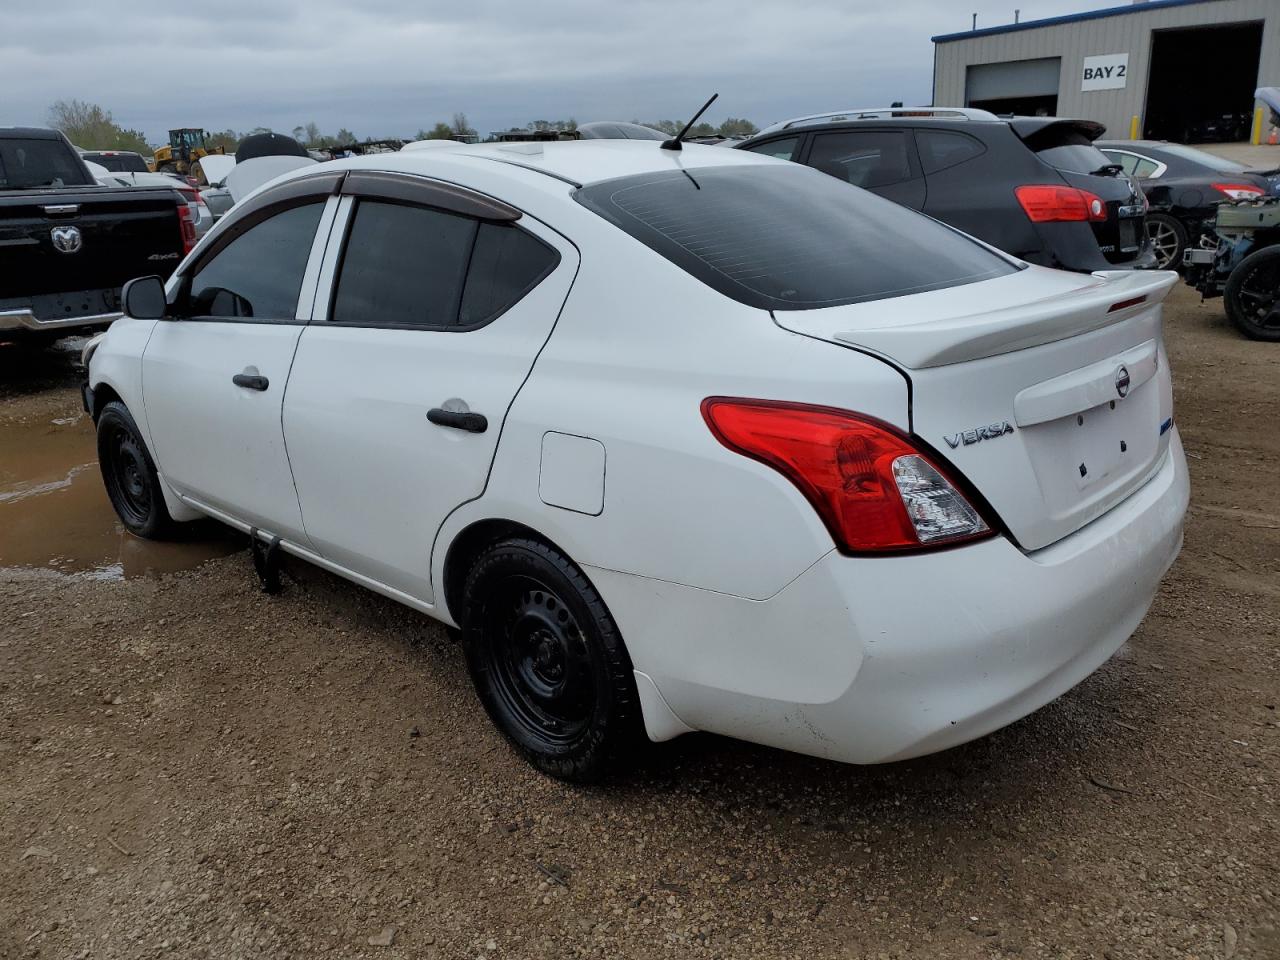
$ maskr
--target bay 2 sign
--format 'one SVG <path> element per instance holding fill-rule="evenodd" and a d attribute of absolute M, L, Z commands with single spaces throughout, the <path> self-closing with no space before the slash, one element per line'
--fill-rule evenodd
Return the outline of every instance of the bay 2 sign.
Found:
<path fill-rule="evenodd" d="M 1129 53 L 1121 53 L 1088 57 L 1084 58 L 1082 72 L 1081 91 L 1125 88 L 1127 81 Z"/>

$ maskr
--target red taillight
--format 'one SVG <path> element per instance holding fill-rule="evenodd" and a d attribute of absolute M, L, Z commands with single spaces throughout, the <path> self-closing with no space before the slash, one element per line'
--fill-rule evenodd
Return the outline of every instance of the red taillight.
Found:
<path fill-rule="evenodd" d="M 184 200 L 177 205 L 177 213 L 184 257 L 195 246 L 195 225 L 189 205 Z"/>
<path fill-rule="evenodd" d="M 702 402 L 702 414 L 712 432 L 724 446 L 776 469 L 798 488 L 818 512 L 839 548 L 845 553 L 896 552 L 951 544 L 990 535 L 992 530 L 940 469 L 903 435 L 883 422 L 837 409 L 773 401 L 711 397 Z"/>
<path fill-rule="evenodd" d="M 1096 194 L 1077 188 L 1048 185 L 1026 185 L 1015 188 L 1015 193 L 1024 211 L 1032 222 L 1069 222 L 1104 221 L 1108 218 L 1106 205 Z"/>
<path fill-rule="evenodd" d="M 1264 195 L 1265 191 L 1255 185 L 1234 183 L 1213 183 L 1213 188 L 1218 191 L 1233 199 L 1250 199 Z"/>

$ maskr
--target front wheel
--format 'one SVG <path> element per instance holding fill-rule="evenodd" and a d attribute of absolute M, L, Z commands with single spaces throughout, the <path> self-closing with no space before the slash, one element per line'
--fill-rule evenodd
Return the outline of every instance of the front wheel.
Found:
<path fill-rule="evenodd" d="M 1252 339 L 1273 342 L 1280 341 L 1280 245 L 1273 245 L 1253 252 L 1243 259 L 1230 274 L 1224 289 L 1224 302 L 1227 316 L 1240 331 Z"/>
<path fill-rule="evenodd" d="M 178 526 L 167 510 L 156 469 L 136 424 L 125 405 L 113 400 L 104 407 L 97 422 L 97 443 L 99 463 L 108 496 L 123 525 L 134 535 L 147 539 L 169 539 L 177 533 Z"/>
<path fill-rule="evenodd" d="M 491 546 L 475 562 L 466 581 L 463 644 L 471 677 L 482 704 L 497 727 L 526 759 L 544 773 L 571 782 L 594 782 L 642 743 L 641 719 L 631 662 L 619 633 L 600 596 L 581 571 L 555 549 L 534 540 L 512 539 Z"/>

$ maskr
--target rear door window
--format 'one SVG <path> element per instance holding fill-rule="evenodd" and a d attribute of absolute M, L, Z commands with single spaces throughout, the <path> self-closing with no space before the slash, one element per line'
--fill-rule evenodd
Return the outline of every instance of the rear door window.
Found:
<path fill-rule="evenodd" d="M 489 322 L 520 300 L 557 265 L 559 254 L 527 231 L 510 224 L 494 224 L 431 208 L 361 198 L 356 207 L 341 266 L 329 321 L 342 324 L 450 330 L 471 329 Z"/>
<path fill-rule="evenodd" d="M 442 327 L 456 325 L 466 270 L 478 223 L 472 219 L 424 207 L 361 199 L 357 205 L 347 241 L 331 315 L 332 322 L 362 325 Z"/>
<path fill-rule="evenodd" d="M 1134 175 L 1139 159 L 1136 155 L 1126 152 L 1107 150 L 1102 150 L 1104 154 L 1109 161 L 1120 165 L 1124 173 L 1128 175 Z"/>
<path fill-rule="evenodd" d="M 784 160 L 793 160 L 800 139 L 798 136 L 775 140 L 746 148 L 752 152 Z"/>
<path fill-rule="evenodd" d="M 913 175 L 908 142 L 909 132 L 904 130 L 887 131 L 858 130 L 815 135 L 806 164 L 847 183 L 867 189 L 887 186 L 909 180 Z"/>
<path fill-rule="evenodd" d="M 985 150 L 985 146 L 979 141 L 967 135 L 951 131 L 920 129 L 916 133 L 921 164 L 926 174 L 931 174 L 957 165 L 981 155 Z"/>
<path fill-rule="evenodd" d="M 1020 267 L 953 229 L 878 196 L 849 188 L 802 165 L 760 165 L 699 168 L 639 175 L 601 182 L 576 190 L 575 199 L 720 293 L 757 308 L 787 310 L 808 309 L 889 298 L 970 283 L 1015 272 Z"/>
<path fill-rule="evenodd" d="M 506 224 L 480 223 L 463 292 L 458 321 L 460 326 L 473 327 L 486 323 L 500 315 L 520 300 L 542 280 L 559 262 L 559 253 L 520 227 Z"/>

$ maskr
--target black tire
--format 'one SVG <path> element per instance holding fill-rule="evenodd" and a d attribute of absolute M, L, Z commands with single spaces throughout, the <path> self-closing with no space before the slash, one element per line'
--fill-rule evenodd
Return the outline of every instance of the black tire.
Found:
<path fill-rule="evenodd" d="M 537 769 L 560 780 L 581 783 L 595 782 L 633 755 L 643 744 L 641 718 L 632 665 L 617 628 L 596 590 L 577 567 L 553 548 L 531 539 L 510 539 L 491 546 L 474 563 L 465 583 L 463 646 L 474 687 L 490 718 L 516 749 Z"/>
<path fill-rule="evenodd" d="M 1188 236 L 1186 228 L 1177 218 L 1165 213 L 1149 213 L 1146 219 L 1146 228 L 1148 236 L 1152 242 L 1157 261 L 1156 268 L 1176 270 L 1181 269 L 1183 251 L 1187 248 Z"/>
<path fill-rule="evenodd" d="M 97 421 L 97 444 L 99 464 L 108 496 L 123 525 L 134 535 L 147 539 L 172 539 L 180 529 L 167 510 L 156 469 L 139 430 L 126 406 L 117 400 L 105 405 Z"/>
<path fill-rule="evenodd" d="M 1273 342 L 1280 341 L 1280 244 L 1255 251 L 1243 259 L 1229 275 L 1224 291 L 1224 301 L 1228 319 L 1250 339 Z"/>

